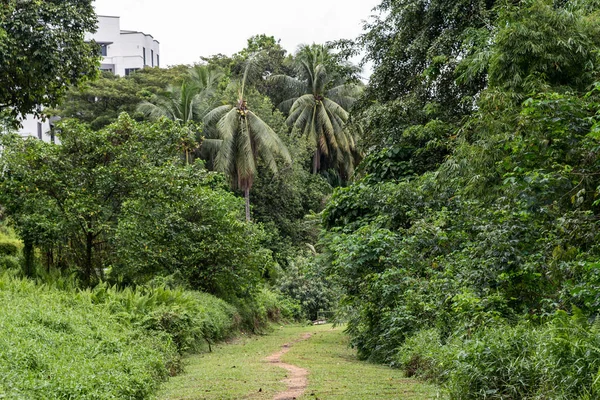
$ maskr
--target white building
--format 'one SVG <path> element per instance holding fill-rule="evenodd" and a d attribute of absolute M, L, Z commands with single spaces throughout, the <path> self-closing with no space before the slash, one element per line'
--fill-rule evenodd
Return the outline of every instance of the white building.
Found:
<path fill-rule="evenodd" d="M 100 45 L 103 58 L 101 63 L 100 70 L 108 71 L 120 76 L 128 76 L 131 72 L 147 67 L 160 67 L 160 55 L 159 42 L 150 35 L 142 32 L 125 30 L 120 29 L 120 17 L 108 16 L 98 16 L 98 29 L 96 33 L 87 35 L 86 40 L 94 40 Z M 21 121 L 22 126 L 18 133 L 25 137 L 34 137 L 49 142 L 56 142 L 51 129 L 51 121 L 38 119 L 32 115 L 28 115 Z"/>
<path fill-rule="evenodd" d="M 142 32 L 126 30 L 122 30 L 120 26 L 120 18 L 111 16 L 98 16 L 98 31 L 94 34 L 88 35 L 88 40 L 95 40 L 101 47 L 101 51 L 103 58 L 101 66 L 101 70 L 112 72 L 120 76 L 126 76 L 136 70 L 146 67 L 160 67 L 160 55 L 159 42 L 150 35 Z"/>
<path fill-rule="evenodd" d="M 48 118 L 44 121 L 35 117 L 32 115 L 27 115 L 26 118 L 21 121 L 22 126 L 20 130 L 19 129 L 19 134 L 24 137 L 33 137 L 37 138 L 46 142 L 50 142 L 54 143 L 58 141 L 55 137 L 53 132 L 51 128 L 51 122 Z"/>

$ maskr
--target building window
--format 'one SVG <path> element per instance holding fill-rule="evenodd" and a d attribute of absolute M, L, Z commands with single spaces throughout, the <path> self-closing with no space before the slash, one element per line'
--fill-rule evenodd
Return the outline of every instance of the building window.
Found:
<path fill-rule="evenodd" d="M 55 143 L 55 135 L 53 129 L 50 133 L 50 139 L 51 143 Z"/>
<path fill-rule="evenodd" d="M 159 55 L 158 53 L 156 57 L 157 59 L 157 67 L 160 67 L 160 60 Z"/>
<path fill-rule="evenodd" d="M 43 123 L 39 122 L 37 124 L 37 133 L 38 139 L 42 140 L 42 124 Z"/>
<path fill-rule="evenodd" d="M 154 52 L 155 51 L 151 50 L 151 62 L 153 68 L 154 66 Z"/>
<path fill-rule="evenodd" d="M 113 73 L 113 69 L 111 68 L 102 68 L 99 70 L 103 71 Z"/>
<path fill-rule="evenodd" d="M 143 49 L 143 65 L 146 66 L 146 50 L 144 46 Z"/>
<path fill-rule="evenodd" d="M 105 44 L 100 44 L 100 52 L 102 56 L 106 57 L 107 55 L 107 47 L 109 47 Z"/>
<path fill-rule="evenodd" d="M 125 71 L 125 76 L 129 76 L 132 73 L 140 69 L 138 68 L 126 68 Z"/>

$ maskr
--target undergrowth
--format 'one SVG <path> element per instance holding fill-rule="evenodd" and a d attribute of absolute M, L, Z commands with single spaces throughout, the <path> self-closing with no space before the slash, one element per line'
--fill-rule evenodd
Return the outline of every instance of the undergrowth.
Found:
<path fill-rule="evenodd" d="M 181 356 L 186 353 L 210 348 L 213 343 L 231 336 L 250 324 L 234 306 L 209 294 L 180 289 L 170 289 L 163 286 L 119 289 L 106 284 L 101 284 L 92 289 L 80 290 L 67 277 L 45 284 L 18 277 L 18 271 L 10 270 L 0 274 L 0 302 L 4 305 L 0 310 L 0 398 L 21 399 L 152 399 L 159 383 L 182 370 Z M 255 298 L 253 314 L 257 328 L 264 327 L 269 317 L 280 314 L 275 295 L 265 291 Z"/>

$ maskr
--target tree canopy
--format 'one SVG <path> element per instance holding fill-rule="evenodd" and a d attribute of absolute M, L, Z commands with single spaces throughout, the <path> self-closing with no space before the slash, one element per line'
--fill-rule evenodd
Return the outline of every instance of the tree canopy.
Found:
<path fill-rule="evenodd" d="M 99 52 L 96 43 L 85 41 L 85 33 L 95 32 L 97 20 L 91 0 L 67 0 L 29 1 L 7 0 L 2 2 L 0 13 L 0 112 L 9 111 L 13 118 L 30 113 L 40 115 L 40 107 L 49 107 L 56 106 L 69 87 L 96 75 L 99 63 Z"/>

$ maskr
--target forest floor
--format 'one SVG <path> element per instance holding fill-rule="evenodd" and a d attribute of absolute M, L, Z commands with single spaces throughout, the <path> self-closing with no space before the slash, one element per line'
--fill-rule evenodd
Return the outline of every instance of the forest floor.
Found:
<path fill-rule="evenodd" d="M 170 379 L 164 386 L 158 398 L 165 400 L 268 399 L 280 400 L 295 399 L 302 400 L 335 399 L 356 400 L 381 399 L 401 399 L 414 400 L 442 398 L 437 387 L 411 379 L 404 378 L 401 371 L 357 360 L 355 353 L 348 345 L 348 339 L 340 327 L 334 328 L 330 325 L 308 326 L 279 326 L 269 335 L 245 337 L 213 347 L 213 352 L 191 356 L 187 360 L 185 373 Z"/>

